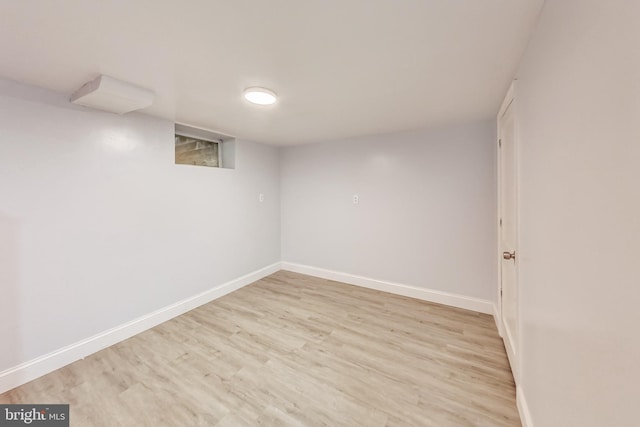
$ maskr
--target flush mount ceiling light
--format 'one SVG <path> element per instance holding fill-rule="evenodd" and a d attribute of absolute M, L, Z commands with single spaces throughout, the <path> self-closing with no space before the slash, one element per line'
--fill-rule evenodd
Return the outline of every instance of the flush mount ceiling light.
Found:
<path fill-rule="evenodd" d="M 251 87 L 244 90 L 244 96 L 246 100 L 252 103 L 260 105 L 271 105 L 275 103 L 277 99 L 276 94 L 272 91 L 268 89 L 259 87 Z"/>

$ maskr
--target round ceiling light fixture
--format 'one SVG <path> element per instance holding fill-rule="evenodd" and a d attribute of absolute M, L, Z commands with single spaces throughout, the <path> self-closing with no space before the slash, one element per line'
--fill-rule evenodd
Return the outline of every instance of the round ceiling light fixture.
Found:
<path fill-rule="evenodd" d="M 276 94 L 272 91 L 268 89 L 260 87 L 251 87 L 244 90 L 244 96 L 246 100 L 252 103 L 260 105 L 271 105 L 275 103 L 277 99 Z"/>

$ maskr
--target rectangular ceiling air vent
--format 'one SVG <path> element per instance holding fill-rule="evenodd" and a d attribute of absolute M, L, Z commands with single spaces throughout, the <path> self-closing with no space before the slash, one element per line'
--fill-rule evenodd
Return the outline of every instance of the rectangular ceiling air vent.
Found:
<path fill-rule="evenodd" d="M 141 109 L 152 105 L 155 95 L 153 91 L 104 75 L 100 75 L 99 77 L 85 84 L 72 95 L 70 99 L 72 103 L 92 108 L 119 114 L 122 114 Z"/>

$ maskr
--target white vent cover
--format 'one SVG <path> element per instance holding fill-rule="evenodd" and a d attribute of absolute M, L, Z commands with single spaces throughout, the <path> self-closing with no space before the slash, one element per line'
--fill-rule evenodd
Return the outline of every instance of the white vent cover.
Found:
<path fill-rule="evenodd" d="M 113 113 L 122 114 L 141 109 L 152 105 L 155 95 L 153 91 L 104 75 L 102 75 L 85 84 L 72 95 L 70 99 L 72 103 Z"/>

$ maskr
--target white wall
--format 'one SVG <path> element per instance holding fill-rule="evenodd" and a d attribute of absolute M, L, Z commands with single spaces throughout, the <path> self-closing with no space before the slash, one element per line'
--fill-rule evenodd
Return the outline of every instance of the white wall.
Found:
<path fill-rule="evenodd" d="M 519 109 L 521 230 L 520 252 L 523 356 L 521 389 L 535 426 L 638 426 L 640 374 L 640 192 L 640 2 L 633 0 L 547 0 L 538 26 L 520 67 L 517 96 Z"/>
<path fill-rule="evenodd" d="M 137 114 L 121 116 L 76 108 L 68 104 L 64 96 L 0 79 L 0 371 L 88 337 L 268 265 L 280 260 L 279 177 L 278 149 L 245 141 L 237 141 L 235 170 L 174 165 L 173 123 Z M 264 204 L 257 201 L 261 191 L 266 197 Z"/>
<path fill-rule="evenodd" d="M 463 126 L 282 148 L 281 165 L 282 221 L 282 256 L 284 261 L 402 284 L 490 300 L 496 300 L 496 194 L 495 125 L 490 121 Z M 356 193 L 359 197 L 359 205 L 353 205 L 352 198 Z"/>

